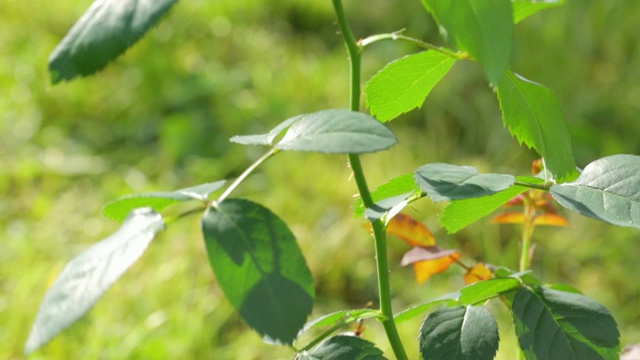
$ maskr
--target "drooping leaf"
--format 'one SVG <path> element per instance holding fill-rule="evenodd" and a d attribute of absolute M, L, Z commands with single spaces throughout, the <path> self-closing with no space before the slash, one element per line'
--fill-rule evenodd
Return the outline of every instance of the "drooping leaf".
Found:
<path fill-rule="evenodd" d="M 508 128 L 512 135 L 516 137 L 520 143 L 525 143 L 528 147 L 533 148 L 545 159 L 546 168 L 561 179 L 575 171 L 575 162 L 571 146 L 570 131 L 559 103 L 554 94 L 547 88 L 508 71 L 499 84 L 497 93 L 502 111 L 504 123 Z"/>
<path fill-rule="evenodd" d="M 103 209 L 103 214 L 112 219 L 118 221 L 122 221 L 133 209 L 144 207 L 149 207 L 156 211 L 160 211 L 170 205 L 180 202 L 195 200 L 206 201 L 209 195 L 224 186 L 225 180 L 216 182 L 203 184 L 170 192 L 157 192 L 131 195 L 119 198 L 105 205 Z"/>
<path fill-rule="evenodd" d="M 530 288 L 522 286 L 516 293 L 512 306 L 516 333 L 527 359 L 563 359 L 570 360 L 593 359 L 618 359 L 620 351 L 619 334 L 615 321 L 607 309 L 600 304 L 584 295 L 541 287 Z"/>
<path fill-rule="evenodd" d="M 515 185 L 507 189 L 499 192 L 492 195 L 476 198 L 453 201 L 446 206 L 440 217 L 440 222 L 449 233 L 454 233 L 460 230 L 474 222 L 488 215 L 518 195 L 530 189 L 528 187 Z M 543 180 L 531 177 L 516 177 L 517 181 L 535 184 L 543 184 Z"/>
<path fill-rule="evenodd" d="M 440 274 L 445 271 L 454 263 L 461 258 L 461 253 L 457 251 L 445 257 L 441 257 L 433 260 L 418 261 L 413 263 L 414 267 L 414 271 L 416 276 L 416 282 L 419 284 L 423 283 L 430 279 L 434 275 Z"/>
<path fill-rule="evenodd" d="M 202 226 L 210 262 L 220 285 L 226 296 L 247 323 L 259 333 L 281 343 L 292 343 L 311 311 L 314 295 L 314 281 L 293 235 L 284 222 L 269 210 L 255 203 L 246 200 L 228 199 L 216 206 L 209 208 L 202 220 Z"/>
<path fill-rule="evenodd" d="M 454 64 L 456 60 L 437 51 L 426 51 L 420 53 L 409 55 L 388 64 L 379 72 L 370 79 L 365 88 L 367 105 L 370 109 L 372 115 L 384 122 L 394 119 L 398 116 L 422 105 L 430 92 L 435 86 L 449 71 Z"/>
<path fill-rule="evenodd" d="M 521 212 L 506 212 L 496 216 L 492 218 L 491 223 L 496 224 L 522 224 L 525 220 L 525 215 Z"/>
<path fill-rule="evenodd" d="M 413 174 L 405 174 L 392 179 L 388 182 L 378 187 L 373 191 L 371 193 L 373 200 L 377 203 L 385 199 L 393 198 L 400 199 L 405 199 L 414 194 L 420 191 L 420 190 L 413 177 Z M 363 216 L 365 212 L 365 208 L 361 199 L 356 202 L 354 216 L 357 218 Z M 377 213 L 384 213 L 394 206 L 387 203 L 382 206 L 378 206 Z"/>
<path fill-rule="evenodd" d="M 476 168 L 469 166 L 458 166 L 441 163 L 434 163 L 422 166 L 415 172 L 415 179 L 417 183 L 426 194 L 435 202 L 451 200 L 456 200 L 481 197 L 491 195 L 503 190 L 507 189 L 513 185 L 516 180 L 515 176 L 503 174 L 479 174 Z"/>
<path fill-rule="evenodd" d="M 565 227 L 569 225 L 568 220 L 562 216 L 556 213 L 545 213 L 537 215 L 534 219 L 534 225 L 539 226 L 554 226 Z"/>
<path fill-rule="evenodd" d="M 518 23 L 523 20 L 530 16 L 535 14 L 543 10 L 559 6 L 564 4 L 564 0 L 512 0 L 514 23 Z"/>
<path fill-rule="evenodd" d="M 401 213 L 399 213 L 390 220 L 387 226 L 386 230 L 388 234 L 393 234 L 401 239 L 411 246 L 422 246 L 426 247 L 435 246 L 436 240 L 431 231 L 426 226 L 409 215 Z"/>
<path fill-rule="evenodd" d="M 404 254 L 401 262 L 401 266 L 405 266 L 414 263 L 422 261 L 440 259 L 454 255 L 456 257 L 461 254 L 455 255 L 455 254 L 460 252 L 457 250 L 453 250 L 443 249 L 439 247 L 435 246 L 424 247 L 420 246 L 416 246 L 409 251 Z M 454 260 L 449 260 L 452 262 Z"/>
<path fill-rule="evenodd" d="M 287 130 L 291 125 L 305 116 L 306 115 L 299 115 L 292 118 L 286 120 L 275 127 L 267 133 L 263 134 L 254 135 L 250 135 L 234 136 L 230 139 L 231 142 L 240 144 L 245 145 L 267 145 L 271 146 L 274 144 L 274 140 L 281 134 Z"/>
<path fill-rule="evenodd" d="M 400 312 L 394 316 L 394 321 L 398 324 L 414 318 L 436 307 L 442 306 L 446 306 L 451 307 L 460 305 L 457 299 L 460 295 L 459 291 L 458 292 L 450 293 L 433 300 L 417 305 L 407 309 Z"/>
<path fill-rule="evenodd" d="M 443 360 L 490 360 L 494 358 L 498 348 L 499 340 L 498 328 L 495 320 L 486 308 L 477 306 L 443 308 L 435 311 L 427 316 L 420 330 L 420 351 L 424 359 Z"/>
<path fill-rule="evenodd" d="M 63 80 L 70 80 L 76 77 L 89 75 L 101 69 L 141 38 L 171 7 L 178 0 L 96 0 L 70 30 L 50 55 L 49 66 L 53 84 Z"/>
<path fill-rule="evenodd" d="M 60 332 L 78 320 L 89 311 L 104 294 L 135 262 L 144 252 L 157 233 L 164 229 L 164 222 L 161 215 L 148 208 L 136 209 L 129 215 L 118 231 L 90 248 L 69 262 L 47 293 L 38 313 L 25 347 L 25 353 L 29 354 L 48 342 Z"/>
<path fill-rule="evenodd" d="M 493 271 L 483 263 L 481 262 L 471 268 L 465 273 L 463 277 L 466 284 L 471 284 L 487 280 L 493 278 Z"/>
<path fill-rule="evenodd" d="M 363 113 L 337 109 L 331 109 L 309 114 L 303 115 L 289 127 L 284 136 L 275 146 L 278 150 L 302 151 L 326 153 L 366 153 L 384 150 L 397 143 L 397 139 L 390 129 L 375 119 Z"/>
<path fill-rule="evenodd" d="M 446 38 L 458 48 L 471 54 L 482 66 L 490 82 L 495 85 L 499 83 L 509 65 L 511 56 L 513 32 L 513 12 L 511 0 L 451 0 L 447 1 L 435 0 L 422 0 L 426 8 L 434 17 Z"/>
<path fill-rule="evenodd" d="M 587 216 L 621 226 L 640 228 L 640 156 L 632 155 L 613 155 L 595 161 L 589 164 L 575 181 L 552 186 L 550 192 L 559 203 L 571 210 Z"/>
<path fill-rule="evenodd" d="M 382 360 L 386 359 L 383 355 L 382 351 L 375 347 L 375 344 L 356 336 L 342 335 L 337 335 L 326 340 L 313 350 L 300 354 L 298 360 L 343 360 L 347 359 L 362 360 Z"/>
<path fill-rule="evenodd" d="M 513 291 L 521 286 L 521 283 L 518 279 L 510 277 L 511 278 L 495 278 L 474 283 L 460 290 L 460 295 L 459 300 L 462 305 L 474 305 L 497 297 L 507 292 Z"/>

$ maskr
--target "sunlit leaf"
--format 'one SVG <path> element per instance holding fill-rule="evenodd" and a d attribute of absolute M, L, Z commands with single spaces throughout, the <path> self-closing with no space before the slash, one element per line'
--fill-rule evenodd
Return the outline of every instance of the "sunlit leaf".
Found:
<path fill-rule="evenodd" d="M 458 360 L 493 360 L 497 351 L 499 342 L 498 326 L 494 318 L 485 307 L 476 306 L 456 307 L 438 309 L 427 316 L 420 329 L 420 351 L 424 359 L 443 360 L 453 359 Z"/>
<path fill-rule="evenodd" d="M 640 156 L 634 155 L 613 155 L 595 161 L 589 164 L 575 181 L 552 186 L 550 191 L 554 198 L 562 205 L 575 212 L 620 226 L 640 228 Z"/>
<path fill-rule="evenodd" d="M 375 344 L 356 336 L 342 335 L 337 335 L 326 340 L 313 350 L 299 354 L 298 360 L 340 360 L 351 359 L 374 360 L 386 360 L 382 351 L 375 347 Z"/>
<path fill-rule="evenodd" d="M 451 307 L 459 305 L 458 299 L 460 295 L 459 291 L 458 292 L 450 293 L 433 300 L 417 305 L 407 309 L 400 312 L 394 316 L 394 321 L 398 324 L 414 318 L 430 310 L 435 307 L 443 306 L 447 306 Z"/>
<path fill-rule="evenodd" d="M 383 200 L 391 198 L 404 199 L 420 191 L 420 190 L 413 177 L 412 172 L 392 179 L 386 183 L 378 187 L 370 193 L 374 201 L 381 208 L 377 211 L 381 214 L 387 211 L 392 207 L 387 202 L 381 207 L 378 203 Z M 356 218 L 364 215 L 365 209 L 361 199 L 358 199 L 355 206 L 354 214 Z"/>
<path fill-rule="evenodd" d="M 478 263 L 473 267 L 466 272 L 463 278 L 466 284 L 472 284 L 481 281 L 487 280 L 493 278 L 493 273 L 490 268 L 489 268 L 483 263 Z"/>
<path fill-rule="evenodd" d="M 569 225 L 568 220 L 562 216 L 558 214 L 554 213 L 544 213 L 537 215 L 534 219 L 534 225 L 551 226 L 560 226 L 565 227 Z"/>
<path fill-rule="evenodd" d="M 441 258 L 448 257 L 455 254 L 459 252 L 458 250 L 447 250 L 436 246 L 424 247 L 420 246 L 416 246 L 409 251 L 404 254 L 401 262 L 401 266 L 406 266 L 406 265 L 420 261 L 440 259 Z"/>
<path fill-rule="evenodd" d="M 512 0 L 513 10 L 514 23 L 518 23 L 523 20 L 530 16 L 535 14 L 543 10 L 559 6 L 564 4 L 564 0 Z"/>
<path fill-rule="evenodd" d="M 365 88 L 367 105 L 374 116 L 383 122 L 391 120 L 398 116 L 422 105 L 430 92 L 435 86 L 448 72 L 454 64 L 456 60 L 437 51 L 427 51 L 409 55 L 388 64 L 379 72 L 370 79 Z"/>
<path fill-rule="evenodd" d="M 492 219 L 491 223 L 500 224 L 520 224 L 524 223 L 525 217 L 523 213 L 521 212 L 505 212 L 507 213 L 503 213 L 496 216 Z"/>
<path fill-rule="evenodd" d="M 313 278 L 293 235 L 285 223 L 269 210 L 253 202 L 236 199 L 227 199 L 216 207 L 210 207 L 202 220 L 202 227 L 209 259 L 219 284 L 226 296 L 245 321 L 260 334 L 280 343 L 292 343 L 311 311 L 315 294 Z"/>
<path fill-rule="evenodd" d="M 281 150 L 347 154 L 348 153 L 366 153 L 384 150 L 396 144 L 398 139 L 389 128 L 370 116 L 363 113 L 337 109 L 331 109 L 303 115 L 288 128 L 283 138 L 275 144 L 275 148 Z"/>
<path fill-rule="evenodd" d="M 70 80 L 78 76 L 85 76 L 93 73 L 101 69 L 141 38 L 171 7 L 178 0 L 95 0 L 89 8 L 76 23 L 53 51 L 49 59 L 49 67 L 52 77 L 52 82 L 56 83 L 62 80 Z"/>
<path fill-rule="evenodd" d="M 559 103 L 552 91 L 547 88 L 508 71 L 499 84 L 497 93 L 502 111 L 504 122 L 513 136 L 517 138 L 519 142 L 524 143 L 529 147 L 535 149 L 545 160 L 546 165 L 549 171 L 561 178 L 575 171 L 575 162 L 571 146 L 571 141 L 569 129 Z"/>
<path fill-rule="evenodd" d="M 414 263 L 414 269 L 416 277 L 416 282 L 420 284 L 427 281 L 434 275 L 440 274 L 448 269 L 454 263 L 461 258 L 461 252 L 454 252 L 448 256 L 431 260 L 423 261 L 419 261 Z"/>
<path fill-rule="evenodd" d="M 449 41 L 454 43 L 456 47 L 471 54 L 482 66 L 490 82 L 495 85 L 499 83 L 508 67 L 511 57 L 513 30 L 513 12 L 511 0 L 484 0 L 480 1 L 472 0 L 422 0 L 428 11 L 432 14 L 439 25 L 443 34 Z"/>
<path fill-rule="evenodd" d="M 425 247 L 434 246 L 436 242 L 435 238 L 431 232 L 426 226 L 409 215 L 400 213 L 393 217 L 389 222 L 386 229 L 387 233 L 398 237 L 407 243 L 412 246 L 423 246 Z"/>
<path fill-rule="evenodd" d="M 251 135 L 242 135 L 234 136 L 228 140 L 232 142 L 244 145 L 273 145 L 276 138 L 288 129 L 291 125 L 305 116 L 306 115 L 299 115 L 292 118 L 286 120 L 275 127 L 267 133 L 263 134 Z"/>
<path fill-rule="evenodd" d="M 459 302 L 464 305 L 471 305 L 486 301 L 495 298 L 512 291 L 520 287 L 521 283 L 518 279 L 511 277 L 507 278 L 495 278 L 474 283 L 466 287 L 459 291 L 460 293 Z"/>
<path fill-rule="evenodd" d="M 422 166 L 415 172 L 415 180 L 420 187 L 434 202 L 472 198 L 476 198 L 491 195 L 503 190 L 507 189 L 513 185 L 516 180 L 515 176 L 503 174 L 479 174 L 475 167 L 467 166 L 459 166 L 441 163 L 434 163 Z"/>
<path fill-rule="evenodd" d="M 339 324 L 345 326 L 361 319 L 376 318 L 383 318 L 379 310 L 371 309 L 357 309 L 353 310 L 343 310 L 328 314 L 305 324 L 303 328 L 299 331 L 298 337 L 303 333 L 309 330 L 320 327 L 334 327 Z"/>
<path fill-rule="evenodd" d="M 170 192 L 159 192 L 136 194 L 122 197 L 106 204 L 103 209 L 104 215 L 116 221 L 122 221 L 133 210 L 137 208 L 149 207 L 156 211 L 160 211 L 170 205 L 180 202 L 195 200 L 206 201 L 209 195 L 224 186 L 225 180 L 209 183 Z"/>
<path fill-rule="evenodd" d="M 91 247 L 68 263 L 47 293 L 41 306 L 25 347 L 25 353 L 29 354 L 48 342 L 60 332 L 78 320 L 89 311 L 106 292 L 138 259 L 144 252 L 157 233 L 164 229 L 164 221 L 161 215 L 148 208 L 142 208 L 131 213 L 124 222 L 117 232 Z"/>
<path fill-rule="evenodd" d="M 592 299 L 580 294 L 555 290 L 538 286 L 531 289 L 527 287 L 521 287 L 517 292 L 513 301 L 512 308 L 516 332 L 520 345 L 528 359 L 564 359 L 571 360 L 594 359 L 618 359 L 620 350 L 619 333 L 615 321 L 607 309 Z"/>

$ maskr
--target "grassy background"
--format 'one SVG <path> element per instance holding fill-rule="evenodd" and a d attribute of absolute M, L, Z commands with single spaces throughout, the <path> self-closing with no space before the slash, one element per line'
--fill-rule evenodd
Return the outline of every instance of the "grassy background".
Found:
<path fill-rule="evenodd" d="M 156 29 L 99 75 L 51 87 L 46 69 L 47 56 L 89 4 L 86 0 L 35 4 L 30 0 L 5 3 L 0 20 L 0 217 L 0 358 L 18 359 L 45 291 L 68 260 L 118 227 L 99 213 L 103 203 L 129 193 L 173 189 L 236 176 L 262 151 L 228 143 L 232 135 L 261 132 L 295 114 L 347 106 L 347 62 L 329 1 L 296 0 L 189 1 L 179 3 Z M 177 358 L 266 359 L 293 357 L 290 349 L 267 346 L 240 321 L 216 286 L 195 218 L 169 228 L 87 317 L 31 357 L 35 359 L 154 359 Z M 567 114 L 579 167 L 602 156 L 620 153 L 640 154 L 640 17 L 640 2 L 575 2 L 537 15 L 517 25 L 513 70 L 554 90 Z M 360 222 L 350 219 L 355 189 L 344 157 L 283 153 L 266 163 L 235 194 L 260 202 L 285 219 L 297 237 L 316 280 L 318 297 L 312 318 L 336 310 L 361 307 L 376 298 L 372 244 Z M 371 187 L 434 161 L 473 165 L 486 171 L 525 174 L 536 154 L 518 145 L 502 127 L 498 105 L 477 64 L 461 63 L 436 87 L 421 111 L 414 111 L 390 124 L 401 144 L 383 153 L 364 156 L 363 161 Z M 639 236 L 638 231 L 606 225 L 570 214 L 571 226 L 565 230 L 538 228 L 534 272 L 545 281 L 570 283 L 609 307 L 621 327 L 623 344 L 640 342 Z M 443 246 L 463 249 L 467 259 L 517 267 L 517 227 L 490 225 L 486 219 L 451 237 L 437 224 L 438 208 L 424 199 L 408 211 L 430 226 Z M 372 1 L 346 3 L 357 37 L 407 28 L 407 34 L 440 44 L 437 29 L 418 1 Z M 417 287 L 410 269 L 396 266 L 407 247 L 391 238 L 392 278 L 396 310 L 458 289 L 463 284 L 457 269 Z M 418 50 L 401 43 L 379 43 L 366 51 L 363 78 L 368 78 L 389 61 Z M 513 353 L 512 328 L 503 309 L 496 305 L 502 331 L 501 359 L 509 359 Z M 408 349 L 415 356 L 418 319 L 400 327 Z M 389 354 L 380 326 L 368 322 L 364 337 L 377 342 Z"/>

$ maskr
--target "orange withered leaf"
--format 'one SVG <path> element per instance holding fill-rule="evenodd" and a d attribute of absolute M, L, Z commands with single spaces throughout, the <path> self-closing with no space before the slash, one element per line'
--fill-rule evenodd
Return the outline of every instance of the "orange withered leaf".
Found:
<path fill-rule="evenodd" d="M 568 226 L 568 220 L 562 216 L 556 213 L 542 213 L 544 214 L 537 215 L 534 219 L 534 225 L 558 226 Z"/>
<path fill-rule="evenodd" d="M 436 242 L 434 235 L 431 232 L 425 225 L 406 214 L 399 213 L 392 218 L 389 222 L 386 229 L 388 234 L 393 234 L 412 246 L 421 246 L 425 247 L 434 246 Z"/>
<path fill-rule="evenodd" d="M 464 280 L 466 284 L 470 284 L 481 281 L 493 278 L 493 272 L 487 267 L 486 267 L 484 263 L 477 263 L 474 267 L 470 268 L 468 272 L 464 276 Z"/>
<path fill-rule="evenodd" d="M 445 271 L 454 263 L 461 258 L 461 253 L 456 251 L 448 256 L 432 260 L 419 261 L 414 263 L 414 269 L 417 283 L 420 284 L 428 280 L 432 276 L 441 273 Z"/>
<path fill-rule="evenodd" d="M 507 212 L 502 214 L 501 214 L 494 217 L 491 221 L 491 223 L 510 224 L 519 224 L 523 223 L 525 218 L 523 213 L 519 212 Z"/>

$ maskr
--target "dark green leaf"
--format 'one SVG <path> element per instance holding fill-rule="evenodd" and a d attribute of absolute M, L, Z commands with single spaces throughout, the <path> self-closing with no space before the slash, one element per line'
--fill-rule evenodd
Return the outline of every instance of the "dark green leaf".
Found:
<path fill-rule="evenodd" d="M 561 359 L 566 360 L 603 359 L 618 359 L 620 350 L 619 335 L 615 321 L 607 309 L 600 304 L 584 295 L 541 287 L 532 288 L 522 287 L 517 291 L 512 306 L 516 333 L 519 339 L 520 345 L 528 359 Z"/>
<path fill-rule="evenodd" d="M 193 200 L 207 201 L 209 195 L 224 186 L 226 180 L 218 181 L 218 182 L 203 184 L 170 192 L 158 192 L 130 195 L 115 200 L 105 205 L 103 209 L 104 215 L 116 221 L 123 221 L 127 214 L 136 208 L 149 207 L 156 211 L 160 211 L 166 207 L 175 203 Z"/>
<path fill-rule="evenodd" d="M 430 92 L 435 86 L 449 71 L 455 63 L 455 59 L 436 51 L 427 51 L 409 55 L 386 65 L 382 70 L 372 77 L 365 87 L 367 105 L 370 109 L 372 114 L 381 121 L 385 122 L 393 119 L 404 113 L 421 106 Z"/>
<path fill-rule="evenodd" d="M 209 208 L 202 221 L 202 226 L 210 262 L 220 285 L 226 296 L 247 323 L 259 333 L 281 343 L 292 343 L 312 309 L 313 299 L 315 295 L 313 278 L 293 235 L 284 222 L 269 210 L 255 203 L 245 200 L 227 199 L 216 207 Z"/>
<path fill-rule="evenodd" d="M 500 83 L 497 92 L 502 111 L 504 122 L 511 132 L 521 143 L 525 143 L 528 147 L 533 148 L 545 159 L 546 167 L 555 175 L 561 178 L 575 170 L 575 162 L 571 146 L 571 141 L 569 129 L 559 103 L 554 94 L 547 88 L 508 71 Z"/>
<path fill-rule="evenodd" d="M 424 359 L 443 360 L 490 360 L 494 358 L 498 348 L 499 340 L 498 328 L 494 318 L 486 308 L 477 306 L 469 306 L 465 307 L 456 307 L 439 309 L 428 315 L 420 330 L 420 351 Z"/>
<path fill-rule="evenodd" d="M 76 77 L 89 75 L 101 69 L 141 38 L 171 7 L 178 0 L 96 0 L 75 24 L 51 54 L 49 60 L 49 67 L 54 84 L 62 80 L 70 80 Z"/>
<path fill-rule="evenodd" d="M 499 296 L 506 292 L 514 290 L 521 286 L 520 280 L 513 278 L 496 278 L 475 283 L 468 286 L 459 291 L 461 295 L 459 299 L 460 303 L 464 305 L 473 305 Z"/>
<path fill-rule="evenodd" d="M 469 166 L 458 166 L 440 163 L 435 163 L 422 166 L 415 172 L 415 179 L 417 183 L 421 188 L 434 202 L 482 197 L 507 189 L 513 185 L 516 180 L 514 176 L 502 174 L 479 174 L 476 168 Z"/>
<path fill-rule="evenodd" d="M 491 84 L 498 84 L 509 66 L 512 48 L 513 26 L 513 13 L 511 0 L 450 0 L 446 1 L 438 0 L 422 0 L 425 6 L 434 16 L 447 40 L 454 43 L 456 47 L 471 54 L 482 66 Z"/>
<path fill-rule="evenodd" d="M 460 230 L 494 211 L 516 196 L 530 189 L 524 186 L 515 185 L 507 189 L 485 197 L 451 201 L 444 209 L 440 217 L 440 223 L 446 228 L 449 233 L 454 233 Z M 520 182 L 525 182 L 535 184 L 543 184 L 543 180 L 531 177 L 517 177 L 516 180 Z"/>
<path fill-rule="evenodd" d="M 375 344 L 356 336 L 339 335 L 330 338 L 323 342 L 316 348 L 309 352 L 305 352 L 299 355 L 298 359 L 303 360 L 382 360 L 386 359 L 383 355 L 382 351 L 375 347 Z"/>
<path fill-rule="evenodd" d="M 291 125 L 282 139 L 274 146 L 278 149 L 283 150 L 302 151 L 326 153 L 363 153 L 374 152 L 386 149 L 397 143 L 397 139 L 391 130 L 375 119 L 363 113 L 337 109 L 332 109 L 305 115 Z"/>
<path fill-rule="evenodd" d="M 294 123 L 302 118 L 307 115 L 299 115 L 292 118 L 286 120 L 278 125 L 266 134 L 251 135 L 235 136 L 230 139 L 231 143 L 232 142 L 245 145 L 267 145 L 272 146 L 275 140 L 279 135 L 285 131 Z"/>
<path fill-rule="evenodd" d="M 573 182 L 551 186 L 551 192 L 554 198 L 561 204 L 571 210 L 587 216 L 621 226 L 640 228 L 640 156 L 632 155 L 613 155 L 595 161 L 589 164 L 578 178 Z"/>
<path fill-rule="evenodd" d="M 512 0 L 513 10 L 514 23 L 518 23 L 528 17 L 536 13 L 546 9 L 559 6 L 564 4 L 564 0 L 542 0 L 544 1 L 536 0 Z"/>
<path fill-rule="evenodd" d="M 455 292 L 453 293 L 447 294 L 437 299 L 433 300 L 414 306 L 399 313 L 394 316 L 394 321 L 398 324 L 416 317 L 426 312 L 435 307 L 445 305 L 451 307 L 461 305 L 457 300 L 460 296 L 460 292 Z"/>
<path fill-rule="evenodd" d="M 157 233 L 164 229 L 164 222 L 161 215 L 148 208 L 143 208 L 135 211 L 130 214 L 117 232 L 91 247 L 68 263 L 47 293 L 41 306 L 25 347 L 25 353 L 29 354 L 48 342 L 60 332 L 75 322 L 88 312 L 105 293 L 133 264 L 144 252 Z"/>
<path fill-rule="evenodd" d="M 413 174 L 407 174 L 394 178 L 388 182 L 376 188 L 371 194 L 373 199 L 376 203 L 377 208 L 380 208 L 379 212 L 385 212 L 398 203 L 397 201 L 402 201 L 420 191 L 420 189 L 413 178 Z M 364 216 L 365 208 L 361 199 L 356 202 L 354 214 L 356 218 Z M 380 203 L 387 199 L 395 199 L 393 200 L 382 203 Z"/>

